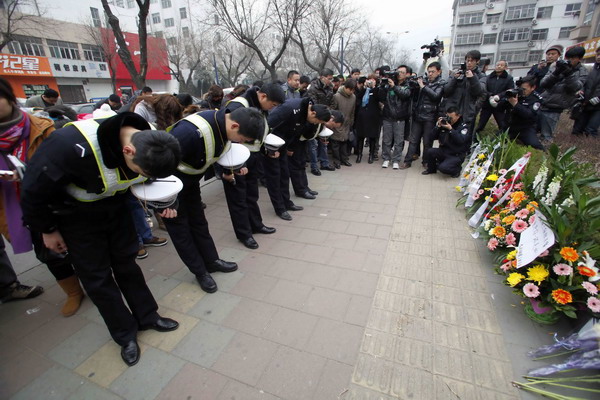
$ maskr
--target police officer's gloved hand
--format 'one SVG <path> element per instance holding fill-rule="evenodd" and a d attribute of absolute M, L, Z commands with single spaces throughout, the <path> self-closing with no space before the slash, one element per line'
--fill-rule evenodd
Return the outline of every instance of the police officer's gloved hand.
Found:
<path fill-rule="evenodd" d="M 498 95 L 494 95 L 489 98 L 489 103 L 492 107 L 496 108 L 497 107 L 500 100 L 500 98 Z"/>
<path fill-rule="evenodd" d="M 589 100 L 589 102 L 590 104 L 596 106 L 594 105 L 598 105 L 600 102 L 600 98 L 598 97 L 594 97 Z"/>

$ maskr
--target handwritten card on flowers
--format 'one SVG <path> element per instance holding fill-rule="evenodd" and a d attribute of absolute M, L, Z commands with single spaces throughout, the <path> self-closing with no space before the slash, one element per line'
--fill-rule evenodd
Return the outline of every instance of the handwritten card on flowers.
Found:
<path fill-rule="evenodd" d="M 529 218 L 530 225 L 521 233 L 517 253 L 517 269 L 527 265 L 532 262 L 541 254 L 552 246 L 555 242 L 555 236 L 552 230 L 545 222 L 546 218 L 537 210 L 534 215 Z"/>

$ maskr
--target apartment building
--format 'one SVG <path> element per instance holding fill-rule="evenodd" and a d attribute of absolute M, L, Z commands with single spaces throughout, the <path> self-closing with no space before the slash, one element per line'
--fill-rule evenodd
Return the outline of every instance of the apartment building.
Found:
<path fill-rule="evenodd" d="M 555 44 L 559 44 L 567 48 L 576 42 L 570 36 L 572 31 L 577 27 L 582 11 L 582 7 L 586 1 L 562 0 L 454 0 L 453 9 L 452 42 L 450 53 L 450 62 L 453 68 L 459 67 L 468 51 L 474 49 L 480 50 L 483 57 L 491 58 L 492 64 L 501 59 L 507 61 L 512 75 L 516 77 L 525 76 L 530 67 L 544 58 L 546 49 Z"/>
<path fill-rule="evenodd" d="M 587 0 L 583 2 L 581 12 L 576 27 L 570 32 L 570 38 L 577 42 L 575 45 L 582 46 L 586 49 L 584 60 L 585 63 L 595 63 L 595 58 L 596 50 L 600 45 L 600 6 L 598 6 L 599 0 Z"/>

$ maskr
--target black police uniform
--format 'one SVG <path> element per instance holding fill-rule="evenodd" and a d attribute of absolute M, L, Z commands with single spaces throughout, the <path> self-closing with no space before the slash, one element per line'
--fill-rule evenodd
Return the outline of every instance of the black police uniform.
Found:
<path fill-rule="evenodd" d="M 142 130 L 150 129 L 149 124 L 137 114 L 126 112 L 107 120 L 97 120 L 102 123 L 99 127 L 94 120 L 76 122 L 56 131 L 43 142 L 32 158 L 23 181 L 22 204 L 24 221 L 34 231 L 48 233 L 58 230 L 66 243 L 71 260 L 87 294 L 97 307 L 108 328 L 113 339 L 122 346 L 135 339 L 139 326 L 152 325 L 159 317 L 157 304 L 145 281 L 142 271 L 135 261 L 138 250 L 137 236 L 131 215 L 125 205 L 127 186 L 146 180 L 126 167 L 119 135 L 121 126 L 130 126 Z M 91 149 L 95 140 L 86 139 L 82 130 L 97 136 L 98 148 Z M 110 185 L 107 171 L 121 181 L 118 187 Z"/>
<path fill-rule="evenodd" d="M 257 232 L 264 226 L 258 202 L 259 196 L 259 191 L 258 182 L 259 176 L 258 165 L 261 161 L 260 150 L 261 152 L 261 143 L 256 143 L 249 146 L 251 152 L 246 164 L 249 172 L 245 175 L 236 175 L 235 180 L 235 185 L 223 179 L 223 185 L 229 211 L 234 231 L 237 238 L 243 241 L 253 236 L 253 233 Z M 268 112 L 262 110 L 259 103 L 257 94 L 259 87 L 254 87 L 247 90 L 241 97 L 247 101 L 249 107 L 255 108 L 261 111 L 266 119 Z M 228 102 L 226 108 L 232 111 L 238 108 L 246 106 L 238 99 L 234 99 Z"/>
<path fill-rule="evenodd" d="M 268 123 L 273 133 L 284 140 L 285 144 L 279 148 L 280 157 L 274 158 L 265 155 L 263 159 L 268 192 L 276 214 L 280 215 L 295 204 L 290 199 L 289 185 L 290 179 L 290 169 L 288 165 L 289 159 L 287 151 L 294 151 L 294 165 L 291 169 L 293 174 L 297 174 L 298 162 L 306 162 L 306 145 L 300 147 L 296 140 L 311 124 L 307 122 L 308 106 L 311 101 L 309 97 L 297 99 L 290 99 L 273 110 L 268 117 Z M 301 177 L 295 176 L 294 181 L 301 182 Z M 302 193 L 307 192 L 307 188 Z"/>
<path fill-rule="evenodd" d="M 519 96 L 517 104 L 513 107 L 508 102 L 509 112 L 509 137 L 512 139 L 519 139 L 524 145 L 528 145 L 537 149 L 544 150 L 543 146 L 539 140 L 536 132 L 537 126 L 538 111 L 541 107 L 542 101 L 542 97 L 535 91 L 526 97 Z"/>
<path fill-rule="evenodd" d="M 229 146 L 226 131 L 225 114 L 230 111 L 226 108 L 218 111 L 205 111 L 193 114 L 177 122 L 169 132 L 179 141 L 182 153 L 182 161 L 175 175 L 183 181 L 183 188 L 178 196 L 177 218 L 163 219 L 177 253 L 183 262 L 194 275 L 199 276 L 207 274 L 207 266 L 219 259 L 217 250 L 209 231 L 208 223 L 201 205 L 200 190 L 199 182 L 205 172 Z M 207 154 L 207 146 L 214 149 L 214 154 Z M 208 139 L 212 145 L 207 143 Z"/>
<path fill-rule="evenodd" d="M 472 139 L 472 133 L 470 129 L 471 123 L 464 123 L 462 117 L 454 123 L 451 130 L 443 129 L 437 126 L 434 129 L 434 134 L 439 137 L 440 148 L 429 148 L 424 155 L 428 167 L 426 172 L 433 173 L 438 170 L 443 173 L 448 175 L 455 176 L 461 172 L 461 165 L 470 147 Z"/>

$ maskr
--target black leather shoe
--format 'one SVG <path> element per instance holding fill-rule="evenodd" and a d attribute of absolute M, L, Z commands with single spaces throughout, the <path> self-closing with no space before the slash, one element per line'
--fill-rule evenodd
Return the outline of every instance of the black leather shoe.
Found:
<path fill-rule="evenodd" d="M 424 175 L 434 174 L 437 172 L 433 171 L 425 170 L 424 172 L 423 170 L 421 174 Z"/>
<path fill-rule="evenodd" d="M 339 163 L 334 163 L 334 168 L 336 169 L 340 169 L 341 167 Z"/>
<path fill-rule="evenodd" d="M 214 272 L 222 272 L 227 273 L 236 271 L 238 269 L 238 265 L 237 264 L 233 262 L 229 262 L 219 259 L 215 260 L 211 264 L 206 267 L 207 271 L 211 273 Z"/>
<path fill-rule="evenodd" d="M 196 278 L 202 290 L 208 293 L 213 293 L 217 291 L 217 285 L 213 278 L 211 277 L 209 273 L 206 273 L 201 275 L 197 275 Z"/>
<path fill-rule="evenodd" d="M 318 192 L 310 189 L 309 188 L 308 193 L 309 193 L 315 196 L 319 195 L 318 194 Z"/>
<path fill-rule="evenodd" d="M 121 356 L 124 362 L 129 366 L 136 365 L 140 358 L 140 349 L 136 340 L 132 340 L 121 347 Z"/>
<path fill-rule="evenodd" d="M 330 165 L 326 167 L 321 167 L 321 170 L 330 171 L 335 171 L 336 169 L 336 168 Z"/>
<path fill-rule="evenodd" d="M 342 163 L 341 164 L 348 167 L 352 166 L 352 164 L 348 161 L 342 161 Z"/>
<path fill-rule="evenodd" d="M 361 163 L 362 159 L 362 154 L 358 154 L 360 155 L 357 155 L 356 163 Z"/>
<path fill-rule="evenodd" d="M 261 228 L 254 232 L 255 233 L 268 234 L 272 234 L 276 232 L 276 228 L 264 226 L 264 224 Z"/>
<path fill-rule="evenodd" d="M 250 249 L 256 249 L 260 247 L 253 237 L 249 237 L 249 238 L 242 240 L 240 240 L 244 246 Z"/>
<path fill-rule="evenodd" d="M 316 176 L 321 176 L 321 171 L 318 169 L 311 169 L 311 173 Z"/>
<path fill-rule="evenodd" d="M 283 212 L 279 214 L 277 214 L 280 218 L 287 221 L 291 221 L 292 219 L 291 215 L 286 211 Z"/>
<path fill-rule="evenodd" d="M 374 161 L 374 160 L 373 156 L 369 156 L 368 159 L 368 164 L 372 164 Z"/>
<path fill-rule="evenodd" d="M 153 324 L 149 325 L 144 325 L 139 327 L 139 330 L 142 331 L 150 329 L 155 330 L 159 332 L 167 332 L 176 330 L 179 326 L 178 322 L 172 319 L 164 317 L 159 317 Z"/>
<path fill-rule="evenodd" d="M 300 211 L 304 209 L 302 206 L 298 206 L 298 205 L 293 204 L 291 205 L 286 207 L 287 211 Z"/>
<path fill-rule="evenodd" d="M 312 194 L 308 191 L 304 193 L 297 196 L 299 197 L 312 200 L 316 199 L 316 196 Z"/>

